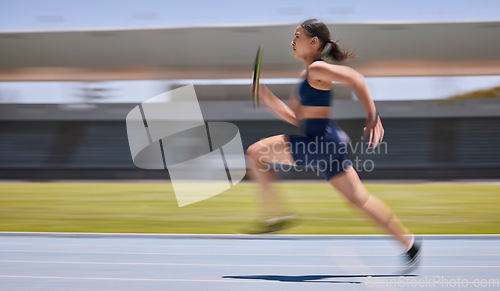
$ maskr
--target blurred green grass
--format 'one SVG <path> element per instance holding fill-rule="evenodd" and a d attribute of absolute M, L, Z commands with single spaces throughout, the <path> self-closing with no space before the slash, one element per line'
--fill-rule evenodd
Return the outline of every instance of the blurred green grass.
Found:
<path fill-rule="evenodd" d="M 0 184 L 0 231 L 146 233 L 197 233 L 201 234 L 236 233 L 246 227 L 258 218 L 257 184 L 241 183 L 225 192 L 207 200 L 179 208 L 171 184 L 167 183 L 98 183 L 22 183 Z M 500 185 L 472 183 L 375 183 L 366 185 L 371 192 L 386 202 L 407 226 L 412 231 L 419 234 L 497 234 L 500 229 Z M 381 230 L 356 209 L 352 207 L 334 190 L 327 183 L 277 183 L 276 187 L 291 208 L 301 216 L 302 224 L 286 232 L 292 234 L 384 234 Z"/>

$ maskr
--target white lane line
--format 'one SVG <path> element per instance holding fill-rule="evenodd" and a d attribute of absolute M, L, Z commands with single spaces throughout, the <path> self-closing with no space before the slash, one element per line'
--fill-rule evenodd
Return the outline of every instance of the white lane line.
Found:
<path fill-rule="evenodd" d="M 46 264 L 71 264 L 94 265 L 141 265 L 164 266 L 189 266 L 212 267 L 280 267 L 299 268 L 303 267 L 310 268 L 332 268 L 335 266 L 329 265 L 281 265 L 259 264 L 213 264 L 181 263 L 164 263 L 142 262 L 96 262 L 74 261 L 44 261 L 22 260 L 0 260 L 0 263 L 27 263 L 31 264 L 35 263 Z"/>
<path fill-rule="evenodd" d="M 263 253 L 211 253 L 197 253 L 175 252 L 106 252 L 84 251 L 62 251 L 40 250 L 0 250 L 0 252 L 7 253 L 47 253 L 70 254 L 96 254 L 103 255 L 101 254 L 112 255 L 158 255 L 181 256 L 253 256 L 286 257 L 324 257 L 328 256 L 345 257 L 350 257 L 355 255 L 349 254 L 328 254 L 324 253 L 316 254 L 299 254 L 295 253 L 291 254 Z M 430 254 L 426 254 L 425 257 L 496 257 L 500 256 L 500 254 Z M 365 257 L 387 257 L 398 256 L 392 253 L 385 254 L 358 254 L 358 256 Z"/>
<path fill-rule="evenodd" d="M 328 254 L 289 254 L 263 253 L 259 254 L 253 253 L 198 253 L 172 252 L 101 252 L 79 251 L 51 251 L 43 250 L 45 251 L 31 250 L 0 250 L 0 252 L 13 253 L 47 253 L 70 254 L 98 254 L 121 255 L 158 255 L 181 256 L 245 256 L 252 256 L 250 257 L 258 256 L 281 257 L 324 257 Z M 365 256 L 386 257 L 390 255 L 377 255 L 369 254 Z M 337 256 L 349 256 L 351 255 L 340 254 Z"/>
<path fill-rule="evenodd" d="M 44 276 L 12 275 L 1 275 L 0 273 L 0 278 L 11 278 L 34 279 L 49 279 L 72 280 L 97 280 L 120 281 L 149 281 L 172 282 L 199 282 L 228 283 L 281 283 L 280 281 L 266 280 L 251 279 L 227 280 L 205 279 L 184 279 L 162 278 L 134 278 L 98 277 L 80 277 L 58 276 Z M 377 280 L 375 281 L 370 281 L 370 284 L 387 284 L 387 281 Z M 479 282 L 473 281 L 465 281 L 461 280 L 460 283 L 467 284 L 475 284 Z M 323 283 L 327 284 L 331 283 L 327 281 L 316 280 L 313 282 L 319 283 Z M 439 284 L 437 285 L 444 283 L 441 281 L 431 281 L 426 283 Z M 351 284 L 351 282 L 347 281 L 345 283 Z"/>
<path fill-rule="evenodd" d="M 182 279 L 160 278 L 124 278 L 102 277 L 77 277 L 55 276 L 39 276 L 17 275 L 1 275 L 0 273 L 0 278 L 12 278 L 35 279 L 56 279 L 79 280 L 101 280 L 124 281 L 152 281 L 175 282 L 215 282 L 219 283 L 221 282 L 228 283 L 233 283 L 237 282 L 246 283 L 252 282 L 259 283 L 268 283 L 273 281 L 263 280 L 259 281 L 250 279 L 246 280 L 221 280 L 199 279 Z"/>
<path fill-rule="evenodd" d="M 253 235 L 231 234 L 168 234 L 146 233 L 85 233 L 63 232 L 22 232 L 0 231 L 0 236 L 13 237 L 11 236 L 23 237 L 70 238 L 142 238 L 183 239 L 234 239 L 249 240 L 253 239 L 262 240 L 329 240 L 347 239 L 349 240 L 356 239 L 390 239 L 391 235 L 272 235 Z M 428 239 L 495 239 L 500 239 L 500 234 L 453 234 L 447 235 L 425 234 L 418 234 Z"/>
<path fill-rule="evenodd" d="M 95 265 L 152 265 L 175 266 L 191 266 L 214 267 L 272 267 L 287 268 L 285 267 L 294 268 L 333 268 L 339 266 L 331 265 L 282 265 L 260 264 L 206 264 L 184 263 L 164 263 L 142 262 L 96 262 L 74 261 L 47 261 L 25 260 L 0 260 L 0 263 L 27 263 L 31 264 L 35 263 L 46 264 L 72 264 Z M 491 265 L 487 266 L 477 265 L 467 266 L 463 265 L 457 266 L 451 266 L 437 265 L 433 266 L 429 265 L 423 265 L 418 268 L 500 268 L 500 266 Z M 384 266 L 370 266 L 374 268 L 396 268 L 402 266 L 391 266 L 388 265 Z M 353 267 L 357 268 L 366 267 L 366 265 L 346 265 L 342 267 Z"/>
<path fill-rule="evenodd" d="M 268 256 L 291 257 L 295 256 L 300 257 L 324 257 L 326 254 L 278 254 L 274 253 L 268 254 L 242 253 L 197 253 L 175 252 L 102 252 L 80 251 L 64 251 L 32 250 L 0 250 L 0 252 L 15 253 L 49 253 L 72 254 L 99 254 L 122 255 L 172 255 L 187 256 L 191 255 L 196 256 Z"/>

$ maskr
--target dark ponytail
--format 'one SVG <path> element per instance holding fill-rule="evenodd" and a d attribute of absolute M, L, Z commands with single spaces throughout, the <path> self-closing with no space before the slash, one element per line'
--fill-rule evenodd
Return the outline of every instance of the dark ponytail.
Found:
<path fill-rule="evenodd" d="M 323 53 L 326 57 L 336 62 L 340 62 L 341 63 L 346 62 L 354 58 L 354 54 L 351 52 L 340 47 L 337 41 L 330 40 L 330 33 L 327 26 L 322 22 L 315 19 L 310 19 L 303 22 L 300 26 L 305 30 L 306 30 L 310 37 L 316 36 L 320 40 Z M 326 48 L 329 43 L 330 47 Z"/>
<path fill-rule="evenodd" d="M 354 54 L 351 52 L 341 48 L 338 44 L 338 42 L 333 40 L 329 40 L 330 45 L 331 45 L 330 49 L 326 53 L 328 57 L 335 61 L 340 62 L 346 62 L 354 58 Z"/>

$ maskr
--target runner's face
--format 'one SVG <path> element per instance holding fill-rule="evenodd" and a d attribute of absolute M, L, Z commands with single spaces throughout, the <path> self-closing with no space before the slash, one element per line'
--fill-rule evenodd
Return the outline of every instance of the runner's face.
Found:
<path fill-rule="evenodd" d="M 313 53 L 315 49 L 317 50 L 314 45 L 315 41 L 313 40 L 317 37 L 310 37 L 306 31 L 299 25 L 295 31 L 294 38 L 291 44 L 294 56 L 297 58 L 302 59 L 309 55 Z"/>

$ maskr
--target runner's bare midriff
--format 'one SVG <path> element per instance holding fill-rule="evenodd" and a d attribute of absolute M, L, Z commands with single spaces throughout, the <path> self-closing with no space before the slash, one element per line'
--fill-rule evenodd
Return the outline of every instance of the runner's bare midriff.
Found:
<path fill-rule="evenodd" d="M 330 118 L 330 113 L 331 107 L 329 106 L 301 106 L 300 111 L 300 118 L 303 119 L 326 118 Z"/>

